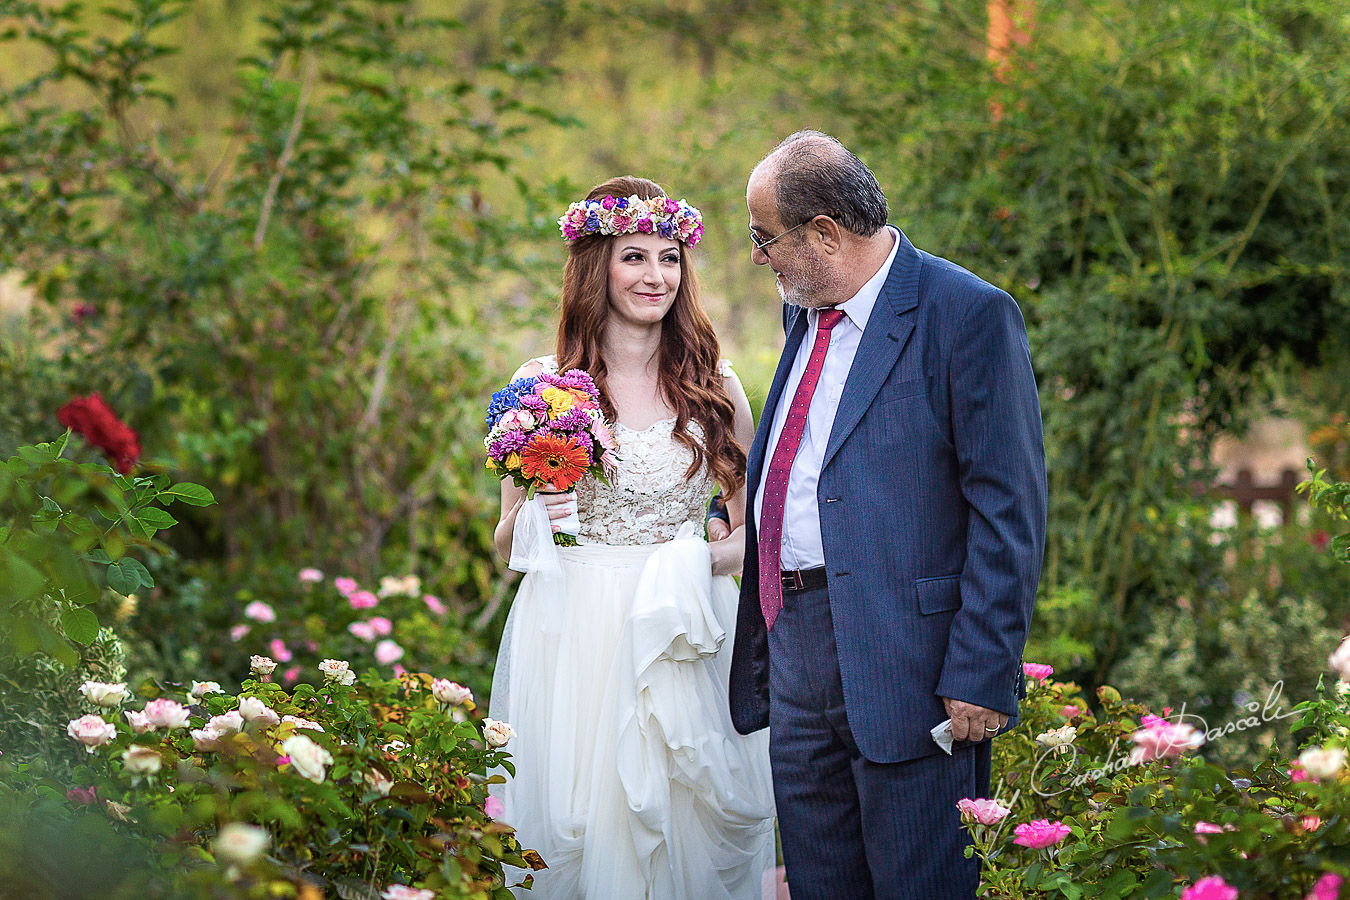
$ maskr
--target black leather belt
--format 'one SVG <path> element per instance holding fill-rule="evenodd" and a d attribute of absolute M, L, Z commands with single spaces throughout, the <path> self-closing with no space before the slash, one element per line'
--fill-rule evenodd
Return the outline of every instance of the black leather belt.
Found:
<path fill-rule="evenodd" d="M 827 581 L 826 570 L 823 566 L 804 570 L 784 571 L 780 572 L 781 585 L 784 592 L 794 592 L 822 588 L 826 587 Z"/>

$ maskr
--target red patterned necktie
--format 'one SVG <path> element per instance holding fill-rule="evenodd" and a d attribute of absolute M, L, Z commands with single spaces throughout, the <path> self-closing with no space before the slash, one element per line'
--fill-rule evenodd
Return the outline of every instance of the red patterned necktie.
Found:
<path fill-rule="evenodd" d="M 781 559 L 781 543 L 789 476 L 803 436 L 812 397 L 822 371 L 830 340 L 830 331 L 845 317 L 843 312 L 833 308 L 820 310 L 814 344 L 804 373 L 793 397 L 766 476 L 758 533 L 759 571 L 759 587 L 761 607 L 767 627 L 772 628 L 782 607 Z"/>

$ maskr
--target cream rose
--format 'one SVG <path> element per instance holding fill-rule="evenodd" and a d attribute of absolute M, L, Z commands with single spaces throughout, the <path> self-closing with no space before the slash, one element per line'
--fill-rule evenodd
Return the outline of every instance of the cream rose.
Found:
<path fill-rule="evenodd" d="M 292 715 L 284 715 L 280 721 L 290 723 L 297 729 L 306 729 L 324 732 L 325 730 L 319 723 L 300 717 Z"/>
<path fill-rule="evenodd" d="M 507 723 L 486 717 L 483 721 L 483 728 L 486 741 L 490 747 L 497 748 L 504 746 L 517 734 L 513 727 Z"/>
<path fill-rule="evenodd" d="M 206 727 L 216 731 L 221 737 L 237 733 L 243 729 L 245 722 L 239 710 L 232 710 L 224 714 L 212 717 L 208 722 Z"/>
<path fill-rule="evenodd" d="M 289 758 L 292 769 L 302 777 L 315 783 L 322 783 L 326 777 L 326 767 L 334 762 L 332 755 L 324 748 L 306 736 L 296 734 L 282 743 L 282 750 Z"/>
<path fill-rule="evenodd" d="M 67 729 L 68 735 L 83 745 L 88 753 L 93 753 L 95 747 L 106 744 L 116 736 L 116 727 L 99 716 L 95 715 L 87 715 L 69 721 Z"/>
<path fill-rule="evenodd" d="M 200 699 L 206 695 L 212 693 L 223 693 L 221 686 L 218 682 L 213 681 L 199 682 L 193 680 L 189 694 L 194 698 Z"/>
<path fill-rule="evenodd" d="M 1338 674 L 1341 681 L 1350 681 L 1350 636 L 1346 636 L 1340 643 L 1337 648 L 1328 659 L 1329 666 Z"/>
<path fill-rule="evenodd" d="M 253 673 L 260 676 L 269 675 L 276 670 L 277 664 L 274 660 L 269 657 L 257 655 L 253 655 L 250 659 L 250 666 Z"/>
<path fill-rule="evenodd" d="M 1037 743 L 1057 753 L 1063 752 L 1074 741 L 1077 732 L 1075 726 L 1067 725 L 1056 729 L 1050 730 L 1036 736 Z"/>
<path fill-rule="evenodd" d="M 1296 761 L 1306 773 L 1316 779 L 1321 780 L 1330 779 L 1336 777 L 1344 767 L 1347 760 L 1347 751 L 1341 748 L 1332 748 L 1310 747 L 1302 752 Z"/>
<path fill-rule="evenodd" d="M 472 699 L 472 692 L 467 688 L 457 683 L 444 679 L 435 679 L 432 684 L 431 691 L 433 696 L 438 702 L 449 705 L 460 705 Z"/>
<path fill-rule="evenodd" d="M 227 824 L 221 828 L 213 844 L 213 849 L 216 856 L 237 864 L 249 864 L 265 851 L 270 842 L 270 837 L 267 831 L 254 825 L 236 822 Z"/>
<path fill-rule="evenodd" d="M 141 745 L 132 745 L 121 754 L 126 769 L 134 774 L 148 776 L 159 772 L 162 766 L 163 760 L 159 753 L 152 749 Z"/>
<path fill-rule="evenodd" d="M 189 713 L 187 709 L 176 701 L 166 698 L 160 698 L 147 703 L 143 711 L 144 716 L 153 728 L 160 728 L 173 729 L 187 727 L 189 723 Z"/>
<path fill-rule="evenodd" d="M 378 793 L 382 796 L 388 796 L 394 783 L 382 772 L 373 769 L 364 773 L 364 781 L 368 789 Z"/>
<path fill-rule="evenodd" d="M 80 693 L 96 705 L 104 707 L 115 707 L 129 698 L 130 694 L 127 689 L 125 683 L 105 683 L 90 680 L 83 683 L 79 688 Z"/>
<path fill-rule="evenodd" d="M 351 671 L 349 663 L 345 660 L 329 659 L 323 659 L 319 665 L 320 670 L 328 681 L 346 685 L 354 683 L 356 679 L 355 673 Z"/>
<path fill-rule="evenodd" d="M 250 723 L 256 722 L 265 725 L 277 725 L 280 721 L 280 716 L 261 700 L 255 697 L 245 697 L 240 699 L 240 703 L 238 711 L 243 720 Z"/>
<path fill-rule="evenodd" d="M 154 726 L 149 721 L 143 712 L 127 710 L 129 711 L 124 711 L 124 715 L 134 733 L 141 734 L 154 730 Z"/>

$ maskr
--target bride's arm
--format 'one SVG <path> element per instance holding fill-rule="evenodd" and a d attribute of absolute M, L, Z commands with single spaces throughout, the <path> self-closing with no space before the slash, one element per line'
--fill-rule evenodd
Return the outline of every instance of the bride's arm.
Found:
<path fill-rule="evenodd" d="M 742 569 L 745 547 L 744 525 L 746 514 L 746 490 L 744 486 L 734 494 L 725 498 L 731 531 L 727 537 L 710 543 L 713 575 L 739 575 Z M 749 402 L 743 387 L 734 372 L 729 372 L 725 378 L 725 384 L 735 409 L 734 433 L 742 447 L 749 448 L 754 438 L 754 423 Z"/>

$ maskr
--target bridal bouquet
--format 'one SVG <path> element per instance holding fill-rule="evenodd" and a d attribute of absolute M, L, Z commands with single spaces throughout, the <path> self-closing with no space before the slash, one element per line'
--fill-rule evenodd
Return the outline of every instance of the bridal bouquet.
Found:
<path fill-rule="evenodd" d="M 544 374 L 518 379 L 494 393 L 485 418 L 489 431 L 483 442 L 488 453 L 487 467 L 504 478 L 509 476 L 533 500 L 536 491 L 569 492 L 583 476 L 590 474 L 606 482 L 606 471 L 614 466 L 615 441 L 600 407 L 598 391 L 590 375 L 578 368 L 559 374 Z M 558 523 L 562 530 L 553 536 L 555 543 L 565 546 L 575 544 L 574 535 L 579 532 L 580 522 L 575 513 Z"/>

